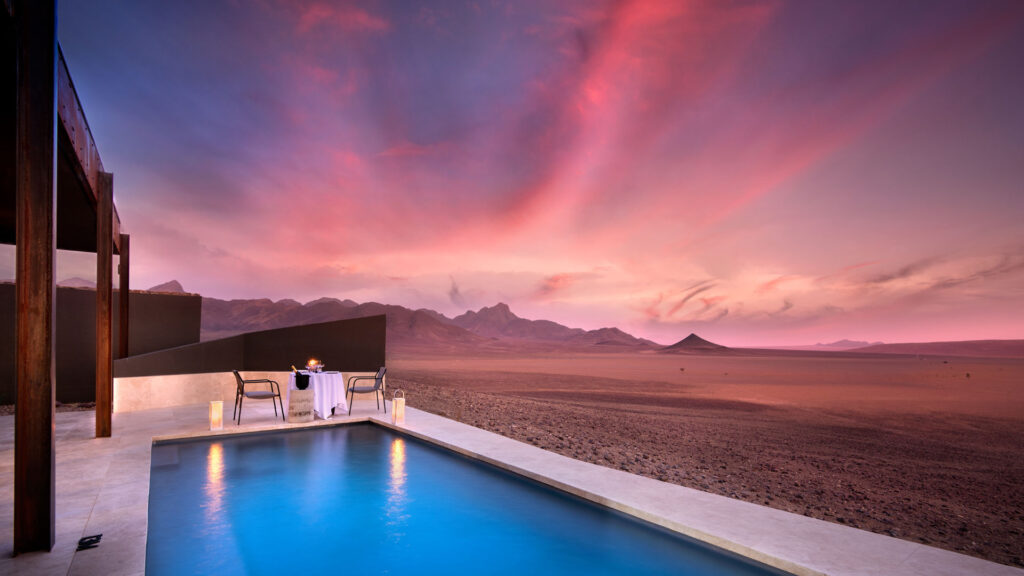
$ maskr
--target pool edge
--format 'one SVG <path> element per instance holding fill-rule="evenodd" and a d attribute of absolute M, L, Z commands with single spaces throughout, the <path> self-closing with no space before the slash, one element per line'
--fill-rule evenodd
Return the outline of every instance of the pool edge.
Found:
<path fill-rule="evenodd" d="M 370 423 L 381 426 L 397 433 L 409 436 L 503 470 L 518 476 L 544 485 L 593 503 L 616 511 L 636 519 L 665 529 L 718 550 L 797 576 L 828 576 L 827 574 L 783 559 L 774 557 L 737 543 L 648 512 L 568 483 L 559 481 L 544 474 L 521 467 L 433 437 L 425 433 L 405 427 L 372 416 L 367 418 Z M 542 449 L 502 436 L 503 439 L 541 450 Z M 593 466 L 599 465 L 578 461 Z"/>

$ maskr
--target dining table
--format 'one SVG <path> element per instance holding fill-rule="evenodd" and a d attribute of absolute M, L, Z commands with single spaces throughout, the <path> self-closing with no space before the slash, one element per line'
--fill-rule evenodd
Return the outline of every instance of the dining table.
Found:
<path fill-rule="evenodd" d="M 329 419 L 337 409 L 347 413 L 348 408 L 344 378 L 341 372 L 333 371 L 315 372 L 299 371 L 299 374 L 309 375 L 309 388 L 314 392 L 313 405 L 315 414 L 323 419 Z M 289 397 L 292 390 L 297 390 L 295 372 L 290 372 L 289 377 L 288 391 Z"/>

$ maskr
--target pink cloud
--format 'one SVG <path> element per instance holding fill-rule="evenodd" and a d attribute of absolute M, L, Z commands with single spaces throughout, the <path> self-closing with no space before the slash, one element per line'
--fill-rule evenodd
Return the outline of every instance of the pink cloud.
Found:
<path fill-rule="evenodd" d="M 768 293 L 774 291 L 782 284 L 789 281 L 795 280 L 796 276 L 783 275 L 762 284 L 755 289 L 755 293 L 760 294 Z"/>
<path fill-rule="evenodd" d="M 411 142 L 406 141 L 394 145 L 379 153 L 378 157 L 389 158 L 412 157 L 426 156 L 437 152 L 447 146 L 443 143 L 438 143 L 427 145 L 416 144 Z"/>
<path fill-rule="evenodd" d="M 306 33 L 316 28 L 323 27 L 328 27 L 345 31 L 360 31 L 379 32 L 389 30 L 391 25 L 386 19 L 371 14 L 367 11 L 350 4 L 311 3 L 301 6 L 296 29 L 301 33 Z"/>
<path fill-rule="evenodd" d="M 187 254 L 178 256 L 142 238 L 135 245 L 154 262 L 178 263 L 200 288 L 250 295 L 253 281 L 280 291 L 366 289 L 371 298 L 418 306 L 435 300 L 450 306 L 454 276 L 475 289 L 472 300 L 483 306 L 499 299 L 544 312 L 555 320 L 583 325 L 601 318 L 610 324 L 635 323 L 650 336 L 715 325 L 721 334 L 776 330 L 799 335 L 854 326 L 865 317 L 881 330 L 883 317 L 917 306 L 959 310 L 956 298 L 991 301 L 1024 270 L 1017 260 L 977 262 L 945 257 L 898 275 L 907 265 L 933 256 L 902 245 L 911 230 L 948 226 L 949 220 L 882 229 L 875 221 L 895 218 L 879 210 L 881 194 L 849 211 L 862 220 L 846 238 L 824 225 L 800 236 L 821 213 L 808 203 L 828 204 L 831 183 L 848 178 L 850 195 L 859 194 L 856 174 L 815 181 L 815 202 L 786 203 L 792 189 L 875 137 L 958 70 L 972 64 L 1021 23 L 1021 8 L 999 13 L 987 5 L 968 19 L 928 20 L 946 27 L 913 28 L 882 49 L 843 54 L 858 66 L 842 67 L 807 60 L 778 67 L 823 66 L 792 81 L 756 76 L 766 57 L 763 40 L 788 13 L 780 3 L 628 2 L 541 5 L 525 17 L 522 4 L 505 5 L 519 20 L 487 29 L 508 38 L 458 38 L 480 51 L 451 71 L 443 58 L 424 70 L 420 52 L 395 39 L 410 33 L 437 43 L 432 59 L 453 52 L 452 39 L 419 28 L 441 23 L 429 9 L 403 17 L 379 4 L 309 2 L 276 4 L 270 11 L 282 37 L 271 49 L 245 39 L 267 61 L 260 77 L 243 89 L 260 96 L 237 125 L 212 123 L 208 156 L 217 169 L 201 195 L 140 178 L 135 186 L 161 190 L 160 222 L 179 222 L 189 233 L 177 238 L 145 217 L 125 220 Z M 996 237 L 983 230 L 969 257 L 989 251 Z M 517 73 L 520 84 L 492 92 L 491 82 Z M 598 282 L 563 270 L 591 270 L 604 266 Z M 247 233 L 252 222 L 270 223 L 258 236 Z M 1012 213 L 1016 199 L 1000 199 L 1002 214 Z M 235 95 L 237 76 L 232 78 L 221 91 Z M 814 254 L 841 245 L 842 255 Z M 922 221 L 935 210 L 924 201 Z M 873 340 L 882 335 L 838 334 Z M 140 265 L 145 275 L 160 266 Z"/>
<path fill-rule="evenodd" d="M 544 278 L 537 290 L 536 297 L 541 298 L 548 298 L 567 289 L 575 283 L 577 278 L 576 275 L 563 273 L 549 276 Z"/>
<path fill-rule="evenodd" d="M 886 53 L 834 81 L 833 92 L 839 96 L 815 109 L 806 110 L 799 118 L 783 117 L 778 124 L 762 127 L 761 132 L 768 135 L 771 147 L 780 152 L 752 159 L 756 164 L 744 172 L 752 176 L 732 185 L 740 192 L 717 206 L 716 211 L 703 219 L 703 227 L 710 227 L 785 183 L 803 174 L 823 160 L 875 128 L 918 94 L 957 67 L 977 57 L 1011 30 L 1024 14 L 1024 5 L 1016 4 L 1009 10 L 983 11 L 966 21 L 908 43 L 895 54 Z M 751 148 L 750 133 L 732 134 L 714 154 L 721 155 Z"/>

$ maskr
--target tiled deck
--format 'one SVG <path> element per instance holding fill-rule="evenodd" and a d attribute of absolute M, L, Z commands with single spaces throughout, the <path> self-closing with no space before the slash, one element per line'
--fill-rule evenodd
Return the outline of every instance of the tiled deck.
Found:
<path fill-rule="evenodd" d="M 799 574 L 923 576 L 962 575 L 1024 575 L 1021 570 L 925 546 L 693 490 L 578 461 L 414 409 L 407 409 L 407 432 L 684 533 Z M 51 553 L 30 553 L 11 558 L 13 539 L 13 415 L 0 418 L 0 574 L 140 575 L 144 574 L 151 444 L 154 437 L 176 437 L 207 434 L 207 406 L 199 405 L 115 414 L 113 439 L 94 439 L 94 415 L 90 412 L 57 414 L 57 512 L 56 543 Z M 298 427 L 274 421 L 269 402 L 247 405 L 244 425 L 237 427 L 227 421 L 224 433 Z M 357 401 L 351 420 L 371 419 L 389 425 L 370 400 Z M 75 553 L 79 537 L 103 533 L 100 547 Z M 317 422 L 313 425 L 331 425 L 349 418 Z"/>

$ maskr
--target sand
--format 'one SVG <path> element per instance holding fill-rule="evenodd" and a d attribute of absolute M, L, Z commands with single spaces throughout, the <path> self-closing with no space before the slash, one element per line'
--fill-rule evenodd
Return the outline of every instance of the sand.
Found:
<path fill-rule="evenodd" d="M 466 358 L 399 355 L 389 363 L 389 389 L 405 388 L 409 404 L 572 457 L 718 494 L 960 552 L 1011 565 L 1024 565 L 1024 360 L 794 356 L 700 357 L 631 354 Z"/>

